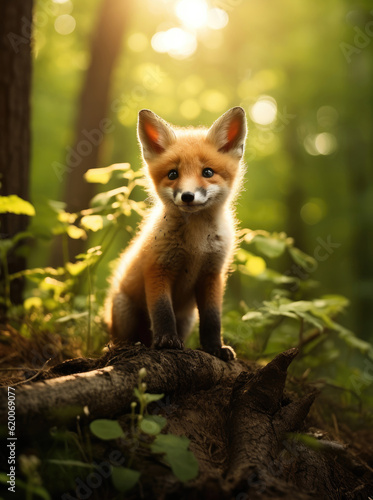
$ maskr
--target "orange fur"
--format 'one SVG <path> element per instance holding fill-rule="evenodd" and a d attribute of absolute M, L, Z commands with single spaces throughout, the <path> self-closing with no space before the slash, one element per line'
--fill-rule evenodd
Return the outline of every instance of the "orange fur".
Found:
<path fill-rule="evenodd" d="M 210 129 L 174 129 L 147 109 L 140 112 L 138 131 L 148 178 L 151 184 L 149 190 L 157 195 L 155 204 L 144 221 L 138 234 L 120 258 L 118 266 L 114 273 L 106 305 L 106 319 L 114 342 L 122 341 L 131 342 L 140 340 L 150 345 L 153 337 L 153 345 L 158 348 L 182 348 L 184 339 L 193 325 L 197 306 L 200 317 L 200 337 L 203 348 L 209 352 L 224 359 L 233 359 L 234 351 L 221 343 L 220 318 L 225 283 L 235 244 L 235 218 L 231 206 L 242 176 L 243 167 L 241 159 L 246 133 L 246 124 L 243 108 L 233 108 L 215 122 Z"/>

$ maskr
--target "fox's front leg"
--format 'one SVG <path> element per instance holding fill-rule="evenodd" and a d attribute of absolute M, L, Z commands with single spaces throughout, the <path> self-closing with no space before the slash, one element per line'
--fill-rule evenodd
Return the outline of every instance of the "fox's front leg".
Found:
<path fill-rule="evenodd" d="M 207 352 L 226 361 L 230 360 L 235 358 L 235 351 L 229 346 L 223 345 L 221 334 L 221 315 L 223 291 L 224 287 L 223 279 L 220 273 L 211 273 L 201 277 L 197 283 L 196 288 L 196 297 L 200 320 L 200 340 L 202 348 Z"/>
<path fill-rule="evenodd" d="M 153 334 L 153 346 L 156 348 L 164 348 L 183 349 L 183 342 L 178 336 L 177 332 L 175 315 L 173 310 L 171 298 L 171 280 L 172 276 L 164 268 L 154 265 L 145 272 L 145 286 L 147 306 L 151 322 L 151 327 Z"/>

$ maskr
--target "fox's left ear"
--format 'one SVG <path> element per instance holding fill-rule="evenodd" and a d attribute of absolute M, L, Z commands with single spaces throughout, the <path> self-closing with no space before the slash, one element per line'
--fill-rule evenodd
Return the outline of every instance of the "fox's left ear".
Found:
<path fill-rule="evenodd" d="M 237 158 L 241 158 L 243 154 L 247 131 L 245 111 L 242 107 L 234 107 L 225 113 L 219 118 L 214 123 L 209 130 L 206 138 L 213 143 L 220 152 L 228 153 Z"/>

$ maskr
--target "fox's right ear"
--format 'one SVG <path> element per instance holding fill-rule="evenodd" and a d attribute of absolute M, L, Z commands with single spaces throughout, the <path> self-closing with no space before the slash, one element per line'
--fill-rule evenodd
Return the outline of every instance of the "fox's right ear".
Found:
<path fill-rule="evenodd" d="M 138 137 L 142 147 L 143 156 L 145 160 L 151 160 L 156 158 L 160 154 L 166 150 L 166 148 L 176 140 L 176 136 L 170 126 L 162 119 L 150 110 L 144 109 L 139 112 L 138 123 Z"/>

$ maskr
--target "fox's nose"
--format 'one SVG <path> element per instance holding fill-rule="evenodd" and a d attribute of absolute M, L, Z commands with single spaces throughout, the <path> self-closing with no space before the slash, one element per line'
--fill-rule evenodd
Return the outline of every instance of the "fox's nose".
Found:
<path fill-rule="evenodd" d="M 181 200 L 186 203 L 190 203 L 194 201 L 194 193 L 190 192 L 183 192 L 181 196 Z"/>

